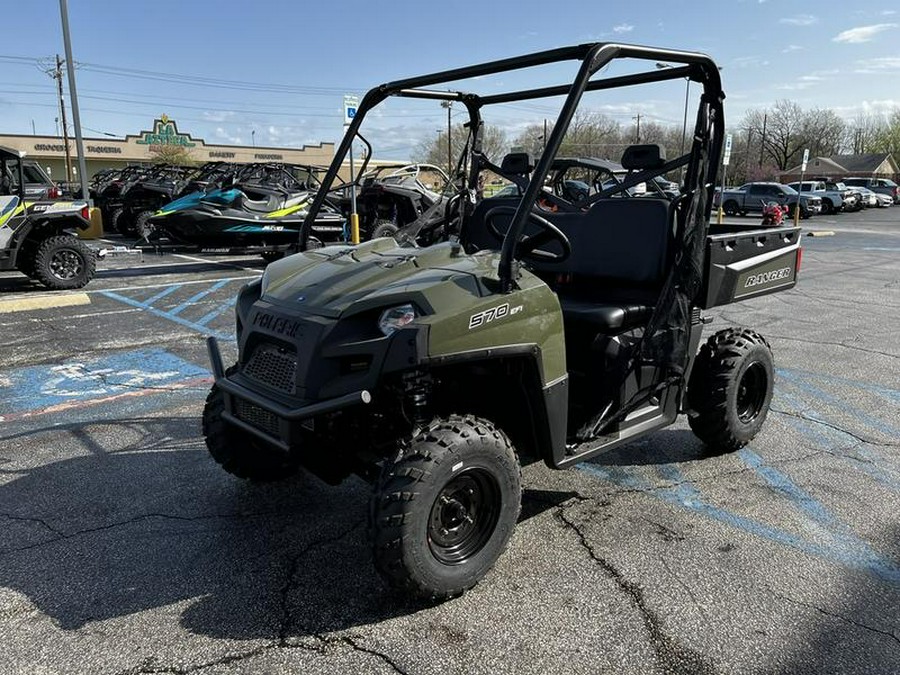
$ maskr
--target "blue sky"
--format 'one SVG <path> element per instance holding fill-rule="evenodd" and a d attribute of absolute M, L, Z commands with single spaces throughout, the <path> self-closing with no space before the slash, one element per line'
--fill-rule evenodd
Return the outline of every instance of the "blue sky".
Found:
<path fill-rule="evenodd" d="M 468 3 L 343 1 L 333 2 L 198 0 L 70 0 L 69 8 L 75 60 L 83 64 L 77 75 L 85 135 L 138 133 L 164 112 L 178 121 L 180 129 L 209 142 L 285 146 L 340 139 L 343 93 L 361 94 L 380 82 L 556 47 L 592 41 L 617 41 L 707 52 L 723 67 L 727 125 L 737 125 L 747 108 L 761 108 L 787 97 L 805 108 L 828 107 L 849 120 L 861 112 L 879 113 L 900 107 L 900 8 L 885 0 L 864 3 L 755 0 L 606 2 L 595 0 Z M 56 133 L 54 83 L 34 61 L 63 51 L 57 0 L 0 0 L 6 21 L 0 56 L 0 133 L 31 133 L 32 123 L 39 134 Z M 646 100 L 621 91 L 597 104 L 597 108 L 625 124 L 638 112 L 657 122 L 681 125 L 685 87 L 673 84 Z M 401 155 L 418 139 L 446 126 L 446 113 L 433 105 L 415 110 L 395 106 L 382 114 L 376 135 Z M 517 130 L 552 114 L 552 105 L 510 107 L 494 121 L 514 136 Z M 486 85 L 496 88 L 565 82 L 569 72 L 555 71 Z"/>

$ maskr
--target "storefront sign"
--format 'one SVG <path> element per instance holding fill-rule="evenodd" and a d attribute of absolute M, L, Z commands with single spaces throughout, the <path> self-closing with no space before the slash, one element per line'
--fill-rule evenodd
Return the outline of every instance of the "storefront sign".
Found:
<path fill-rule="evenodd" d="M 283 154 L 269 153 L 257 153 L 253 155 L 255 159 L 264 160 L 283 160 Z"/>
<path fill-rule="evenodd" d="M 213 159 L 231 159 L 236 156 L 236 152 L 216 151 L 209 151 L 209 157 Z"/>
<path fill-rule="evenodd" d="M 114 146 L 107 146 L 87 145 L 85 149 L 89 152 L 101 154 L 122 154 L 122 148 Z"/>
<path fill-rule="evenodd" d="M 194 147 L 196 144 L 190 140 L 189 134 L 183 134 L 179 133 L 174 120 L 170 120 L 165 114 L 154 121 L 154 128 L 153 132 L 145 131 L 141 132 L 140 137 L 135 141 L 137 144 L 155 146 L 169 146 Z"/>

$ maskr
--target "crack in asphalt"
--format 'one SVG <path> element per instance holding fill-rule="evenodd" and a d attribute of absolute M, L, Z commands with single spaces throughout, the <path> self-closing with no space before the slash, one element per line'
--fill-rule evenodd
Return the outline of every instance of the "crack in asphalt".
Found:
<path fill-rule="evenodd" d="M 355 642 L 355 638 L 351 636 L 342 636 L 341 641 L 351 647 L 356 651 L 368 654 L 378 658 L 388 665 L 397 673 L 401 675 L 408 675 L 408 671 L 403 669 L 388 655 L 383 653 L 360 645 Z"/>
<path fill-rule="evenodd" d="M 899 443 L 891 443 L 873 440 L 861 436 L 838 425 L 813 417 L 796 412 L 779 409 L 772 407 L 771 412 L 811 422 L 827 427 L 845 434 L 855 439 L 861 443 L 879 447 L 900 447 Z"/>
<path fill-rule="evenodd" d="M 60 536 L 51 539 L 26 546 L 0 552 L 0 558 L 9 555 L 49 545 L 57 542 L 71 539 L 136 523 L 151 518 L 189 522 L 216 519 L 242 519 L 275 515 L 282 512 L 274 511 L 227 514 L 208 514 L 197 516 L 183 516 L 161 513 L 149 513 L 136 516 L 130 519 L 116 522 L 92 528 L 88 528 L 69 533 L 54 528 L 44 521 L 38 518 L 15 517 L 8 514 L 0 513 L 0 516 L 5 516 L 14 520 L 29 521 L 39 523 Z"/>
<path fill-rule="evenodd" d="M 796 605 L 812 609 L 822 614 L 839 620 L 870 632 L 889 638 L 900 645 L 900 637 L 894 632 L 884 630 L 862 623 L 844 615 L 829 611 L 814 604 L 801 601 L 769 588 L 769 592 L 776 597 Z"/>
<path fill-rule="evenodd" d="M 65 537 L 65 533 L 55 528 L 41 518 L 20 516 L 7 513 L 0 513 L 0 517 L 2 517 L 12 521 L 21 522 L 36 523 L 42 526 L 48 530 L 56 534 L 60 537 Z"/>
<path fill-rule="evenodd" d="M 691 599 L 693 604 L 701 616 L 705 621 L 709 621 L 709 617 L 703 607 L 699 600 L 689 586 L 679 575 L 674 572 L 663 554 L 658 557 L 662 565 L 670 575 L 685 591 Z"/>
<path fill-rule="evenodd" d="M 779 339 L 817 345 L 827 345 L 846 348 L 847 349 L 884 356 L 892 359 L 896 359 L 900 358 L 900 354 L 893 354 L 877 350 L 865 348 L 857 345 L 847 344 L 843 342 L 834 342 L 819 340 L 810 340 L 789 336 L 784 336 L 771 334 L 767 337 L 774 339 Z"/>
<path fill-rule="evenodd" d="M 280 602 L 281 616 L 277 644 L 281 646 L 288 646 L 288 637 L 293 624 L 293 615 L 291 610 L 289 596 L 293 589 L 301 560 L 312 551 L 342 540 L 360 527 L 364 521 L 360 520 L 335 535 L 319 539 L 310 543 L 302 549 L 291 556 L 288 562 L 285 582 L 280 591 Z M 313 631 L 310 632 L 317 638 L 326 642 L 326 638 Z"/>
<path fill-rule="evenodd" d="M 629 599 L 638 611 L 649 634 L 651 645 L 664 671 L 676 675 L 713 675 L 717 672 L 712 662 L 697 651 L 679 644 L 675 639 L 667 635 L 663 630 L 661 618 L 647 604 L 641 587 L 628 579 L 610 562 L 598 554 L 579 525 L 566 514 L 566 507 L 560 507 L 557 512 L 557 516 L 565 528 L 571 529 L 576 535 L 582 547 L 593 561 L 599 565 Z"/>

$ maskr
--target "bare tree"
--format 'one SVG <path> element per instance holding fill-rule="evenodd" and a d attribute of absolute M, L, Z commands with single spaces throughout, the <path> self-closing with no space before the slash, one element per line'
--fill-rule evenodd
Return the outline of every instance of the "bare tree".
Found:
<path fill-rule="evenodd" d="M 448 137 L 446 129 L 433 137 L 422 140 L 411 155 L 411 159 L 416 162 L 433 164 L 446 169 L 448 165 Z M 482 145 L 482 151 L 489 157 L 499 161 L 507 150 L 508 145 L 504 131 L 497 126 L 485 125 L 483 130 Z M 451 127 L 451 137 L 449 146 L 451 163 L 454 169 L 469 139 L 469 131 L 462 123 Z"/>

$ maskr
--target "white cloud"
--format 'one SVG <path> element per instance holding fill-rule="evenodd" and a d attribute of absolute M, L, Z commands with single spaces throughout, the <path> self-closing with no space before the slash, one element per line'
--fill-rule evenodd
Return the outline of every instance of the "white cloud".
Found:
<path fill-rule="evenodd" d="M 871 41 L 875 35 L 884 31 L 899 27 L 897 23 L 885 23 L 866 26 L 862 26 L 850 29 L 842 32 L 832 39 L 835 42 L 839 42 L 855 44 Z"/>
<path fill-rule="evenodd" d="M 779 19 L 779 23 L 800 26 L 809 26 L 818 23 L 819 20 L 817 16 L 806 14 L 803 14 L 792 17 L 787 17 Z"/>
<path fill-rule="evenodd" d="M 803 46 L 792 44 L 790 44 L 782 50 L 782 53 L 789 53 L 803 50 Z"/>
<path fill-rule="evenodd" d="M 732 60 L 733 67 L 738 68 L 748 68 L 759 67 L 769 65 L 769 61 L 760 56 L 749 56 L 745 57 L 739 57 Z"/>
<path fill-rule="evenodd" d="M 627 33 L 633 31 L 634 26 L 630 24 L 619 24 L 612 29 L 616 34 Z"/>
<path fill-rule="evenodd" d="M 896 71 L 900 71 L 900 56 L 895 57 L 879 57 L 857 61 L 858 67 L 854 72 L 858 74 L 889 73 Z"/>

